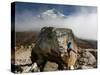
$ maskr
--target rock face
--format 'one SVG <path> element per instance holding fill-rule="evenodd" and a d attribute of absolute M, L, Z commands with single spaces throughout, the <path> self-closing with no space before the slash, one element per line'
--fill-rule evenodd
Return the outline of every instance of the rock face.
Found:
<path fill-rule="evenodd" d="M 74 35 L 71 29 L 61 28 L 56 28 L 56 34 L 58 43 L 59 47 L 58 45 L 60 51 L 62 52 L 66 52 L 67 48 L 68 48 L 67 45 L 70 41 L 71 44 L 71 47 L 74 51 L 75 49 L 74 45 L 75 47 L 76 45 L 74 38 Z"/>

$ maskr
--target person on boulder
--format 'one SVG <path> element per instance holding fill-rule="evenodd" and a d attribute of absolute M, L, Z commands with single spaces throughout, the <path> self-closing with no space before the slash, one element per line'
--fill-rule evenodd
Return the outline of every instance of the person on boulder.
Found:
<path fill-rule="evenodd" d="M 68 55 L 72 49 L 71 46 L 72 43 L 70 42 L 69 41 L 67 45 L 67 49 Z"/>

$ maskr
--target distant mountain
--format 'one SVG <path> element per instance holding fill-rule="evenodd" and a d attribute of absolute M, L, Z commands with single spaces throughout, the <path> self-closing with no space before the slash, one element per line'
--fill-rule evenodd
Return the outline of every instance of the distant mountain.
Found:
<path fill-rule="evenodd" d="M 37 16 L 43 19 L 50 19 L 61 18 L 65 18 L 66 16 L 62 13 L 58 11 L 55 9 L 49 9 L 51 10 L 47 10 L 42 13 L 39 15 Z"/>

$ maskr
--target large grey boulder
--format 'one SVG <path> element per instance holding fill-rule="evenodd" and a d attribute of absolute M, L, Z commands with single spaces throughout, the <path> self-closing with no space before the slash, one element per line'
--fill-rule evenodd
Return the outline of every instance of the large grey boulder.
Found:
<path fill-rule="evenodd" d="M 82 51 L 79 53 L 77 65 L 77 69 L 88 69 L 95 68 L 97 64 L 97 62 L 96 58 L 91 52 L 86 49 L 82 49 L 84 50 L 80 50 Z"/>
<path fill-rule="evenodd" d="M 96 60 L 93 54 L 88 51 L 86 51 L 81 55 L 85 58 L 89 60 L 88 61 L 87 64 L 90 65 L 94 65 L 96 62 Z"/>

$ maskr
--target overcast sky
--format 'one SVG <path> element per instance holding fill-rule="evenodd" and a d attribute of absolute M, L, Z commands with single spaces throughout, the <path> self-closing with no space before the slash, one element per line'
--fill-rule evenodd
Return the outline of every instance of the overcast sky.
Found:
<path fill-rule="evenodd" d="M 16 9 L 15 14 L 15 25 L 16 31 L 29 31 L 40 30 L 42 27 L 47 26 L 51 26 L 61 28 L 69 28 L 73 30 L 74 34 L 78 37 L 86 39 L 97 40 L 97 31 L 98 27 L 97 22 L 97 7 L 89 6 L 82 6 L 66 5 L 54 5 L 48 4 L 32 3 L 21 3 L 17 2 L 16 4 L 15 11 Z"/>

